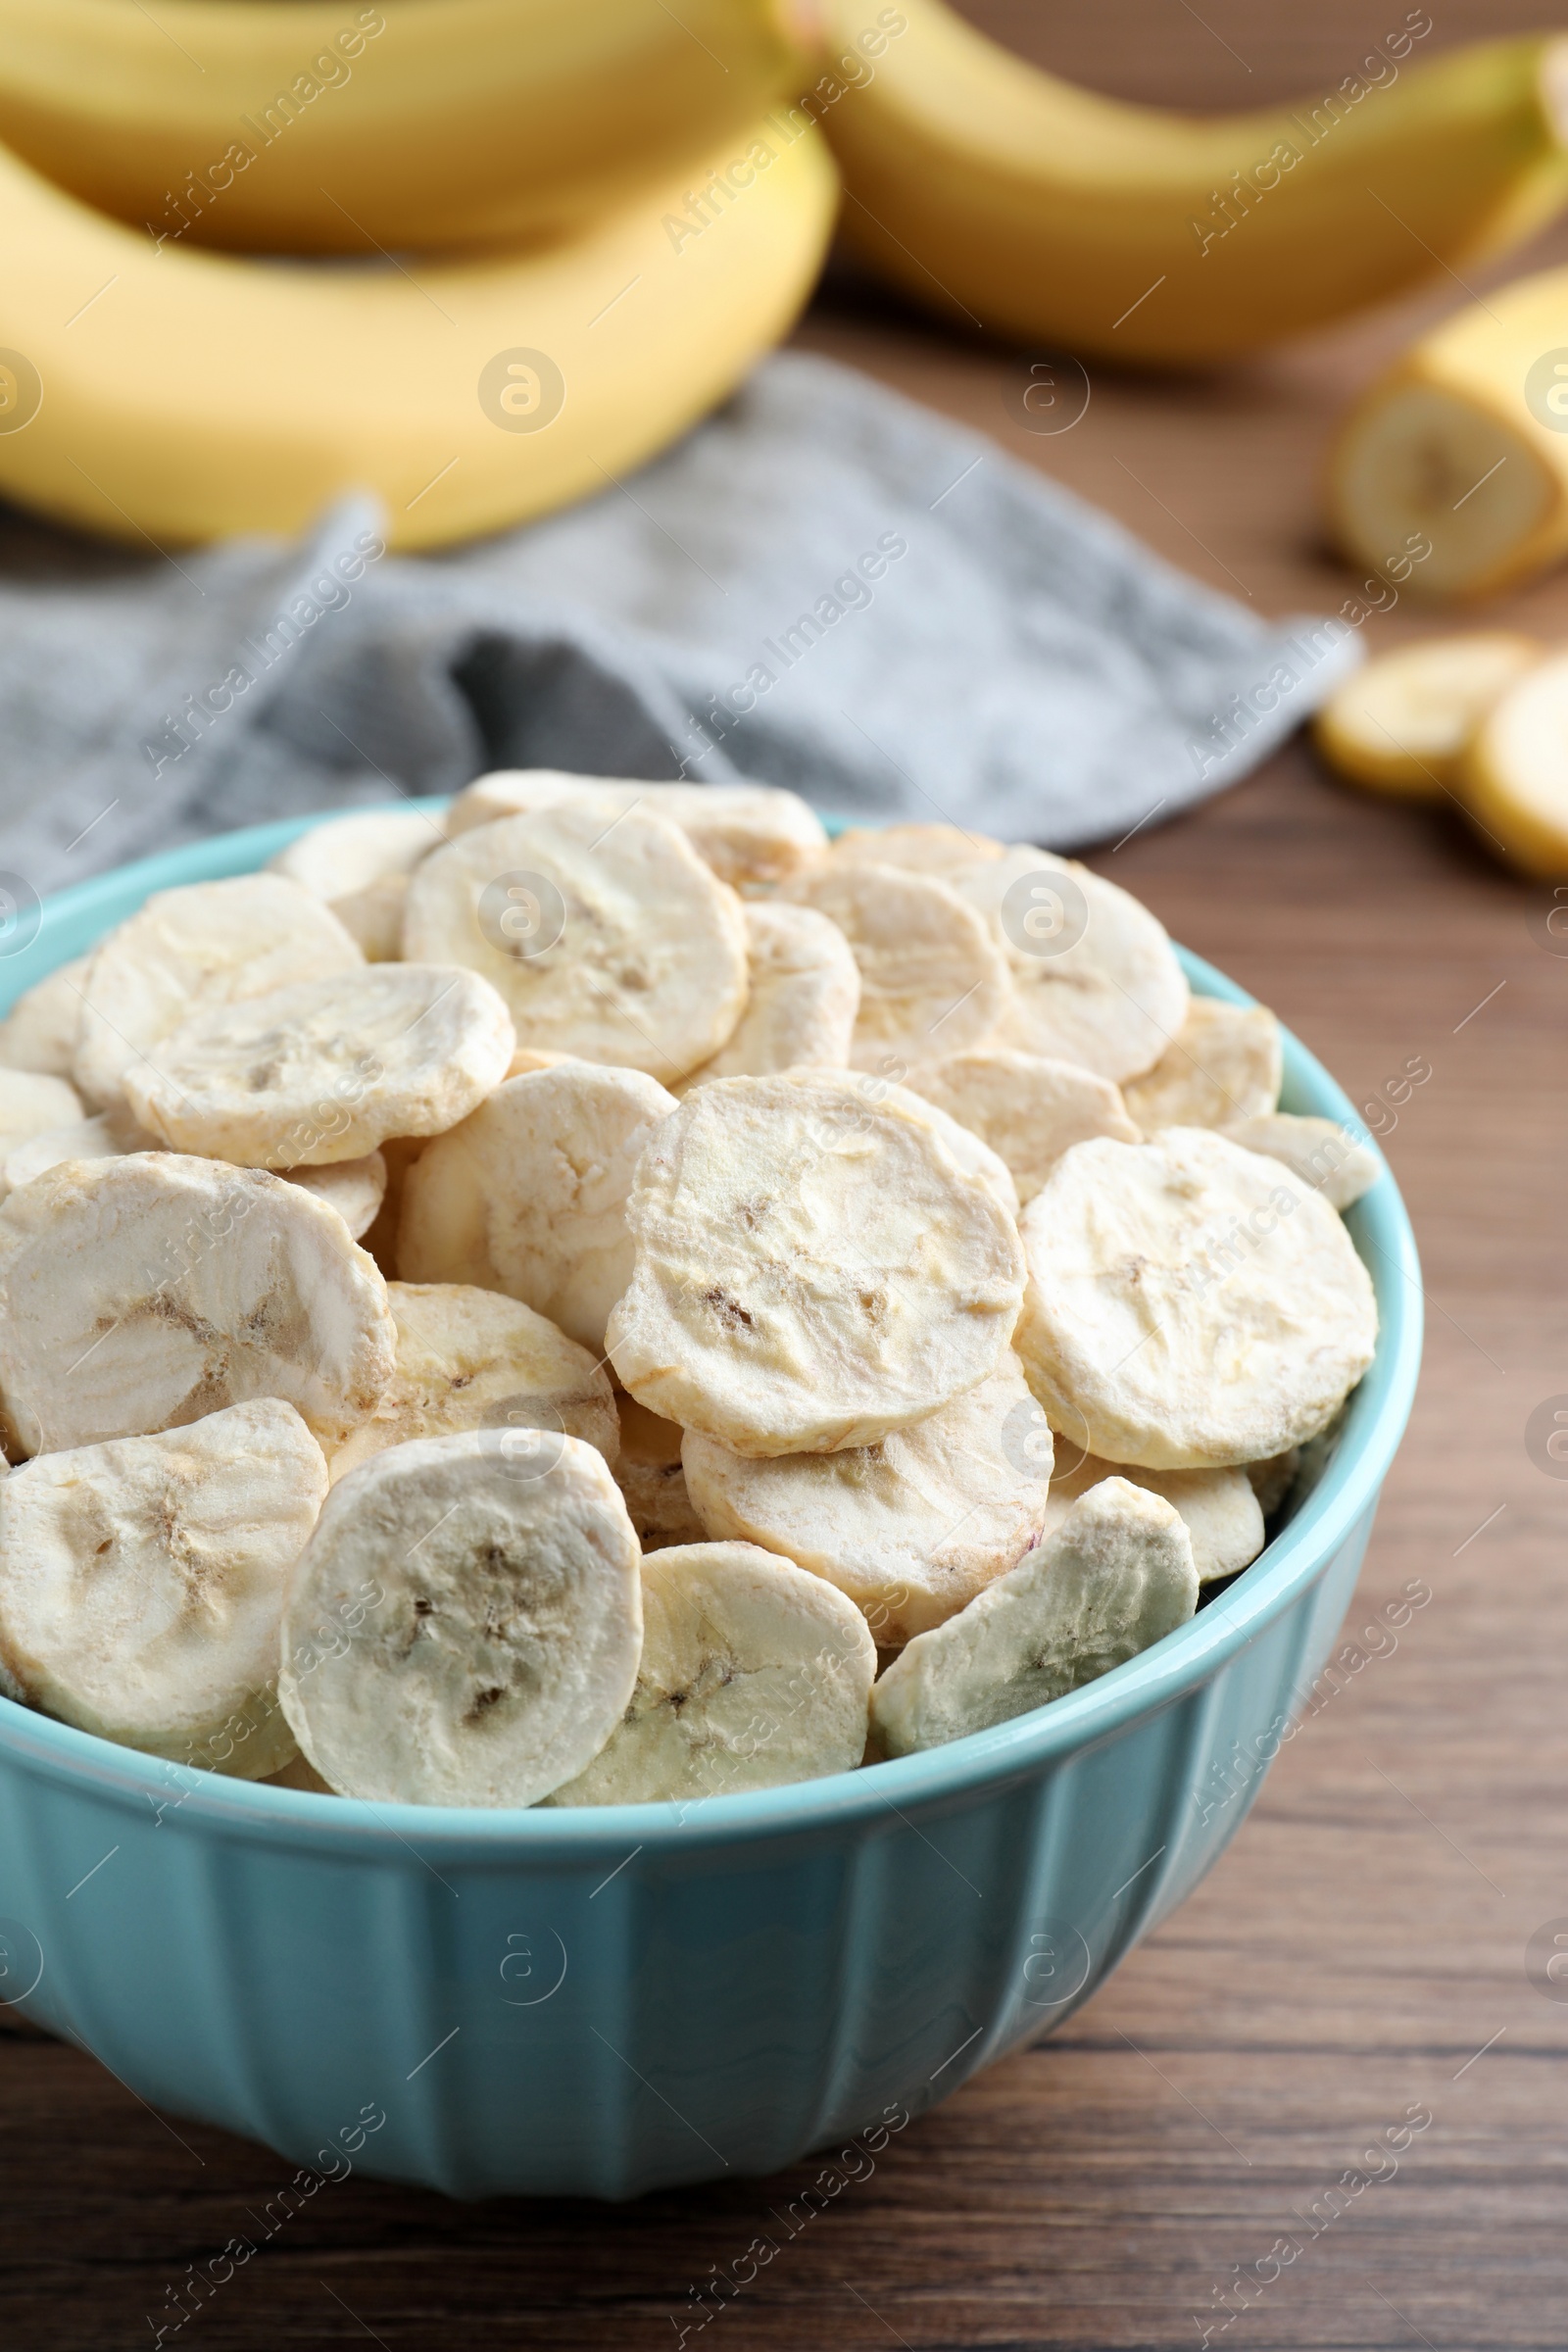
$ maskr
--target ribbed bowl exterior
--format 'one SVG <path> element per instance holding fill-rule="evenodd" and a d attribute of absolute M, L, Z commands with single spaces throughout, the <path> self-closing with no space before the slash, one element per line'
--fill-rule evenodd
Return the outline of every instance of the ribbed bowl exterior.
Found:
<path fill-rule="evenodd" d="M 522 2192 L 624 2198 L 658 2186 L 771 2171 L 858 2133 L 898 2129 L 1006 2049 L 1069 2016 L 1135 1943 L 1190 1892 L 1237 1830 L 1341 1626 L 1413 1391 L 1420 1349 L 1419 1272 L 1403 1208 L 1387 1175 L 1349 1219 L 1380 1295 L 1381 1347 L 1324 1477 L 1260 1561 L 1173 1637 L 1086 1690 L 995 1731 L 858 1775 L 687 1805 L 491 1814 L 367 1804 L 238 1783 L 153 1762 L 0 1700 L 0 1997 L 81 2043 L 150 2103 L 256 2137 L 313 2174 L 356 2168 L 466 2197 Z M 128 912 L 152 889 L 259 865 L 297 827 L 260 828 L 144 863 L 50 903 L 35 947 L 16 959 L 9 996 Z M 1288 1105 L 1352 1116 L 1333 1083 L 1294 1041 L 1288 1049 Z M 1197 986 L 1245 1002 L 1231 984 L 1188 957 Z"/>

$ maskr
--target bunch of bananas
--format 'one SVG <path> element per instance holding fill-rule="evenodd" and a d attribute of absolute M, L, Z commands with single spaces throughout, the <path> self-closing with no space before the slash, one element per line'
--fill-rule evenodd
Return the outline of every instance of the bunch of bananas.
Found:
<path fill-rule="evenodd" d="M 0 490 L 58 516 L 140 543 L 296 528 L 348 483 L 379 493 L 393 546 L 432 546 L 502 527 L 595 489 L 656 451 L 727 392 L 790 324 L 812 285 L 846 182 L 846 235 L 875 266 L 938 311 L 1005 335 L 1138 363 L 1208 361 L 1291 335 L 1525 235 L 1568 197 L 1559 43 L 1510 40 L 1411 62 L 1432 22 L 1418 8 L 1327 97 L 1265 113 L 1200 121 L 1107 102 L 1026 67 L 931 0 L 0 0 Z"/>

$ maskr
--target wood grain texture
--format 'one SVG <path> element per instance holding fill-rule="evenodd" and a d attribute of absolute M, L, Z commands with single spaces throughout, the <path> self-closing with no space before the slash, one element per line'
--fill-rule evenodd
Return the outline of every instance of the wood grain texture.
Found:
<path fill-rule="evenodd" d="M 649 2352 L 675 2344 L 690 2291 L 767 2230 L 780 2251 L 698 2342 L 709 2352 L 817 2352 L 818 2347 L 1156 2349 L 1273 2347 L 1559 2348 L 1568 2337 L 1568 2008 L 1540 1997 L 1523 1973 L 1530 1933 L 1568 1909 L 1567 1487 L 1541 1474 L 1523 1445 L 1530 1409 L 1568 1385 L 1567 968 L 1532 932 L 1544 896 L 1499 872 L 1452 817 L 1380 806 L 1334 786 L 1298 743 L 1238 790 L 1094 861 L 1146 897 L 1174 932 L 1270 1002 L 1365 1104 L 1413 1054 L 1433 1066 L 1386 1139 L 1423 1246 L 1431 1336 L 1414 1424 L 1389 1483 L 1348 1633 L 1414 1577 L 1434 1597 L 1287 1745 L 1240 1838 L 1199 1892 L 1061 2034 L 997 2067 L 889 2144 L 874 2170 L 792 2238 L 775 2219 L 809 2175 L 652 2198 L 628 2210 L 501 2203 L 469 2208 L 351 2179 L 322 2192 L 173 2339 L 226 2352 L 376 2342 L 413 2351 Z M 1044 441 L 1018 423 L 1013 356 L 947 336 L 842 277 L 800 337 L 969 422 L 1116 514 L 1170 559 L 1269 612 L 1336 607 L 1349 583 L 1318 541 L 1314 482 L 1335 414 L 1415 323 L 1460 298 L 1456 286 L 1212 381 L 1096 380 L 1089 415 L 1071 434 Z M 214 2254 L 289 2176 L 266 2151 L 153 2114 L 82 2054 L 14 2028 L 0 2041 L 0 2340 L 22 2352 L 90 2352 L 142 2342 L 187 2265 Z M 1046 20 L 998 0 L 983 19 L 1048 62 L 1129 95 L 1225 107 L 1324 80 L 1399 13 L 1346 0 L 1309 12 L 1277 0 L 1120 0 Z M 1386 2177 L 1325 2223 L 1331 2188 L 1413 2104 L 1433 2117 Z M 1568 579 L 1558 577 L 1491 610 L 1544 633 L 1568 633 Z M 1215 2298 L 1283 2240 L 1301 2249 L 1225 2327 Z M 1433 44 L 1530 23 L 1531 12 L 1467 4 L 1443 13 Z M 1376 644 L 1444 624 L 1405 607 L 1371 627 Z"/>

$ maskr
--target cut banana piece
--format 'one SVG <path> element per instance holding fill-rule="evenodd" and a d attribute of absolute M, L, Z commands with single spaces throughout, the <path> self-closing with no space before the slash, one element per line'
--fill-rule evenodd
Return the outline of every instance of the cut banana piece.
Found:
<path fill-rule="evenodd" d="M 1256 1559 L 1265 1543 L 1264 1514 L 1247 1466 L 1213 1470 L 1154 1471 L 1108 1462 L 1087 1454 L 1072 1469 L 1053 1480 L 1046 1515 L 1046 1535 L 1054 1534 L 1080 1497 L 1107 1479 L 1119 1477 L 1165 1499 L 1175 1507 L 1187 1528 L 1200 1586 L 1234 1575 Z"/>
<path fill-rule="evenodd" d="M 960 1172 L 981 1182 L 1009 1219 L 1015 1223 L 1021 1209 L 1016 1186 L 1006 1164 L 980 1136 L 922 1095 L 905 1087 L 886 1086 L 875 1079 L 863 1082 L 871 1093 L 895 1103 L 906 1114 L 928 1127 Z"/>
<path fill-rule="evenodd" d="M 1006 845 L 988 836 L 972 834 L 956 826 L 933 823 L 908 823 L 878 828 L 849 827 L 836 837 L 829 852 L 833 865 L 873 863 L 922 873 L 944 881 L 959 866 L 981 859 L 1004 855 Z"/>
<path fill-rule="evenodd" d="M 870 1445 L 975 1386 L 1001 1363 L 1018 1314 L 1024 1264 L 1013 1221 L 981 1183 L 958 1169 L 932 1126 L 889 1090 L 825 1072 L 721 1080 L 695 1091 L 645 1148 L 625 1208 L 636 1250 L 631 1283 L 611 1316 L 606 1341 L 618 1381 L 652 1410 L 756 1457 Z"/>
<path fill-rule="evenodd" d="M 860 996 L 859 970 L 848 940 L 837 924 L 809 907 L 781 901 L 760 901 L 747 904 L 749 1000 L 739 1025 L 718 1054 L 674 1085 L 677 1095 L 715 1078 L 742 1075 L 767 1075 L 798 1067 L 847 1067 Z"/>
<path fill-rule="evenodd" d="M 252 1780 L 287 1764 L 295 1742 L 274 1696 L 288 1577 L 314 1527 L 327 1487 L 320 1447 L 291 1404 L 267 1397 L 232 1405 L 175 1431 L 78 1447 L 33 1460 L 0 1484 L 0 1656 L 32 1704 L 64 1721 L 129 1747 Z"/>
<path fill-rule="evenodd" d="M 990 1043 L 1076 1062 L 1119 1084 L 1152 1067 L 1184 1025 L 1190 1000 L 1187 982 L 1162 925 L 1136 899 L 1084 866 L 1028 847 L 1013 847 L 1002 858 L 988 858 L 953 871 L 950 883 L 984 914 L 1006 957 L 1013 983 L 1012 996 Z"/>
<path fill-rule="evenodd" d="M 848 939 L 860 973 L 860 999 L 851 1051 L 853 1065 L 893 1075 L 974 1045 L 990 1034 L 1008 1005 L 1011 993 L 1004 959 L 971 907 L 952 890 L 927 874 L 884 865 L 831 862 L 794 887 L 794 895 L 835 922 Z"/>
<path fill-rule="evenodd" d="M 1012 1568 L 1045 1528 L 1053 1446 L 1015 1357 L 1009 1356 L 994 1375 L 923 1419 L 868 1446 L 767 1460 L 748 1459 L 694 1430 L 681 1447 L 688 1491 L 708 1535 L 760 1545 L 830 1582 L 863 1612 L 881 1648 L 892 1648 L 953 1616 L 995 1577 Z"/>
<path fill-rule="evenodd" d="M 63 1077 L 0 1065 L 0 1156 L 39 1136 L 81 1123 L 84 1116 L 82 1104 L 74 1087 Z"/>
<path fill-rule="evenodd" d="M 623 1391 L 615 1398 L 619 1421 L 620 1452 L 612 1465 L 644 1554 L 675 1545 L 704 1543 L 708 1534 L 691 1501 L 681 1461 L 683 1433 L 678 1425 L 662 1419 Z"/>
<path fill-rule="evenodd" d="M 872 1730 L 889 1757 L 917 1752 L 1015 1718 L 1081 1687 L 1139 1654 L 1194 1616 L 1199 1589 L 1188 1529 L 1171 1503 L 1118 1476 L 1097 1485 L 1074 1505 L 1054 1534 L 944 1625 L 913 1640 L 882 1675 L 871 1695 Z"/>
<path fill-rule="evenodd" d="M 204 1011 L 264 996 L 288 984 L 361 969 L 364 959 L 356 943 L 335 916 L 296 883 L 276 874 L 257 873 L 159 892 L 99 945 L 87 971 L 74 1069 L 75 1081 L 92 1105 L 106 1107 L 121 1097 L 126 1073 L 179 1027 Z"/>
<path fill-rule="evenodd" d="M 827 835 L 814 810 L 793 791 L 754 784 L 695 785 L 583 777 L 553 770 L 499 771 L 480 778 L 455 799 L 447 822 L 452 835 L 508 816 L 589 799 L 604 808 L 607 822 L 632 807 L 674 823 L 718 877 L 735 888 L 777 886 L 817 862 L 827 848 Z"/>
<path fill-rule="evenodd" d="M 381 1204 L 374 1219 L 363 1237 L 363 1246 L 389 1279 L 397 1275 L 396 1243 L 408 1171 L 430 1142 L 425 1138 L 388 1138 L 379 1149 L 386 1168 L 387 1182 Z"/>
<path fill-rule="evenodd" d="M 456 1805 L 527 1806 L 583 1771 L 620 1722 L 636 1680 L 643 1632 L 638 1544 L 607 1464 L 592 1446 L 564 1436 L 548 1470 L 511 1448 L 512 1432 L 478 1431 L 398 1445 L 333 1485 L 291 1582 L 282 1639 L 281 1705 L 307 1758 L 336 1791 L 372 1800 Z M 333 1639 L 359 1604 L 359 1622 Z"/>
<path fill-rule="evenodd" d="M 1033 1390 L 1054 1428 L 1085 1440 L 1093 1452 L 1113 1461 L 1159 1469 L 1200 1469 L 1250 1462 L 1283 1450 L 1322 1425 L 1366 1370 L 1375 1350 L 1377 1312 L 1371 1282 L 1336 1211 L 1286 1168 L 1206 1130 L 1172 1128 L 1140 1147 L 1099 1140 L 1077 1146 L 1063 1158 L 1021 1219 L 1031 1277 L 1016 1343 Z"/>
<path fill-rule="evenodd" d="M 172 1148 L 249 1166 L 291 1168 L 362 1158 L 387 1138 L 437 1135 L 458 1124 L 501 1083 L 515 1045 L 510 1014 L 497 991 L 473 971 L 415 963 L 364 966 L 355 971 L 315 979 L 197 1015 L 125 1070 L 123 1087 L 136 1118 Z"/>
<path fill-rule="evenodd" d="M 832 1587 L 748 1543 L 699 1543 L 665 1550 L 642 1569 L 644 1631 L 641 1664 L 626 1715 L 585 1772 L 552 1793 L 553 1806 L 689 1800 L 800 1782 L 853 1769 L 861 1763 L 877 1651 L 862 1618 Z"/>
<path fill-rule="evenodd" d="M 906 1085 L 983 1140 L 1003 1159 L 1013 1178 L 1020 1202 L 1031 1200 L 1060 1156 L 1075 1144 L 1100 1135 L 1127 1143 L 1141 1141 L 1141 1131 L 1128 1115 L 1119 1088 L 1079 1065 L 1007 1048 L 982 1048 L 914 1070 Z"/>
<path fill-rule="evenodd" d="M 510 1004 L 521 1044 L 642 1070 L 666 1083 L 710 1058 L 730 1037 L 746 1006 L 747 937 L 741 902 L 708 867 L 676 825 L 633 807 L 616 816 L 591 798 L 491 822 L 462 835 L 424 860 L 411 877 L 403 947 L 409 958 L 464 965 L 486 975 Z"/>
<path fill-rule="evenodd" d="M 1537 663 L 1500 697 L 1481 722 L 1461 760 L 1459 794 L 1476 823 L 1524 872 L 1554 883 L 1568 877 L 1568 655 L 1558 653 Z"/>
<path fill-rule="evenodd" d="M 66 1159 L 90 1159 L 117 1155 L 122 1150 L 112 1122 L 100 1114 L 42 1132 L 7 1149 L 0 1138 L 5 1156 L 0 1161 L 0 1197 L 16 1190 Z"/>
<path fill-rule="evenodd" d="M 370 961 L 392 961 L 400 957 L 408 879 L 415 865 L 448 837 L 440 810 L 358 810 L 310 827 L 270 861 L 270 869 L 285 874 L 330 906 Z"/>
<path fill-rule="evenodd" d="M 74 1074 L 82 1002 L 82 990 L 91 956 L 82 956 L 64 963 L 20 996 L 0 1024 L 0 1065 L 69 1078 Z"/>
<path fill-rule="evenodd" d="M 630 1281 L 633 1251 L 624 1207 L 637 1160 L 676 1106 L 673 1098 L 641 1071 L 571 1060 L 508 1081 L 467 1120 L 428 1146 L 407 1175 L 397 1250 L 399 1273 L 411 1283 L 471 1283 L 520 1299 L 584 1346 L 602 1353 L 610 1312 Z"/>
<path fill-rule="evenodd" d="M 1210 997 L 1191 1001 L 1185 1023 L 1150 1072 L 1128 1083 L 1123 1094 L 1128 1112 L 1146 1135 L 1170 1127 L 1222 1127 L 1275 1111 L 1282 1082 L 1284 1057 L 1277 1016 L 1261 1006 L 1241 1007 Z"/>
<path fill-rule="evenodd" d="M 317 1167 L 292 1167 L 279 1172 L 329 1204 L 341 1215 L 353 1239 L 360 1240 L 375 1221 L 386 1193 L 388 1178 L 387 1161 L 379 1150 L 359 1158 Z"/>
<path fill-rule="evenodd" d="M 563 1434 L 586 1441 L 613 1464 L 619 1446 L 617 1415 L 609 1378 L 589 1354 L 530 1307 L 495 1292 L 461 1284 L 392 1284 L 386 1292 L 397 1334 L 395 1370 L 374 1413 L 358 1427 L 329 1460 L 332 1482 L 393 1446 L 478 1429 L 515 1430 L 538 1434 L 533 1449 L 542 1466 Z M 529 1446 L 520 1440 L 514 1451 L 523 1455 Z"/>
<path fill-rule="evenodd" d="M 1324 759 L 1348 780 L 1396 797 L 1439 801 L 1457 783 L 1462 756 L 1478 724 L 1498 696 L 1541 658 L 1544 650 L 1540 641 L 1518 633 L 1497 631 L 1422 639 L 1372 659 L 1336 689 L 1313 719 L 1313 738 Z"/>
<path fill-rule="evenodd" d="M 55 1166 L 4 1201 L 0 1214 L 0 1397 L 23 1452 L 33 1454 L 171 1429 L 255 1396 L 279 1396 L 296 1406 L 321 1445 L 331 1450 L 374 1408 L 393 1372 L 395 1333 L 381 1276 L 333 1210 L 282 1178 L 201 1159 L 150 1152 Z"/>
<path fill-rule="evenodd" d="M 1296 1483 L 1301 1465 L 1301 1448 L 1293 1446 L 1282 1453 L 1245 1466 L 1246 1473 L 1265 1521 L 1273 1516 L 1286 1500 Z"/>
<path fill-rule="evenodd" d="M 1319 1193 L 1336 1210 L 1346 1211 L 1377 1182 L 1383 1170 L 1375 1153 L 1337 1122 L 1320 1117 L 1272 1111 L 1220 1127 L 1221 1132 L 1244 1149 L 1281 1161 L 1305 1185 Z"/>

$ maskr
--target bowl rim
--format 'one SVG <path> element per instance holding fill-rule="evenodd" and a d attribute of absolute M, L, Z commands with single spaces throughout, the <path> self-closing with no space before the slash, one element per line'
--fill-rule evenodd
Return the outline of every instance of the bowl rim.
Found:
<path fill-rule="evenodd" d="M 1414 1235 L 1391 1169 L 1337 1082 L 1290 1030 L 1284 1030 L 1285 1102 L 1345 1123 L 1376 1153 L 1381 1176 L 1346 1220 L 1377 1291 L 1380 1327 L 1375 1360 L 1351 1397 L 1342 1437 L 1316 1489 L 1250 1569 L 1183 1626 L 1127 1663 L 1037 1710 L 940 1747 L 814 1781 L 694 1799 L 575 1808 L 459 1808 L 363 1800 L 239 1780 L 129 1750 L 0 1696 L 0 1756 L 51 1781 L 80 1787 L 126 1810 L 188 1811 L 188 1823 L 321 1855 L 381 1850 L 396 1839 L 423 1863 L 422 1846 L 459 1861 L 596 1867 L 611 1860 L 765 1842 L 953 1808 L 1109 1740 L 1132 1722 L 1174 1704 L 1211 1679 L 1293 1604 L 1372 1509 L 1408 1420 L 1420 1368 L 1424 1297 Z M 41 902 L 38 929 L 0 985 L 0 1006 L 74 953 L 151 892 L 257 869 L 300 832 L 353 810 L 338 808 L 211 836 L 97 875 Z M 1258 1002 L 1214 966 L 1176 946 L 1194 992 L 1247 1006 Z M 447 797 L 430 796 L 378 807 L 438 811 Z M 823 817 L 831 833 L 847 820 Z"/>

